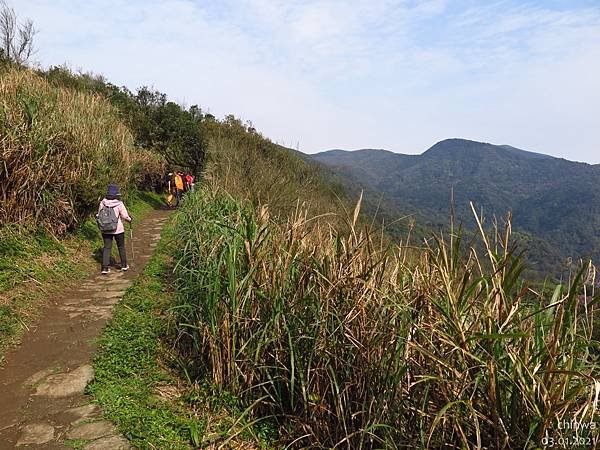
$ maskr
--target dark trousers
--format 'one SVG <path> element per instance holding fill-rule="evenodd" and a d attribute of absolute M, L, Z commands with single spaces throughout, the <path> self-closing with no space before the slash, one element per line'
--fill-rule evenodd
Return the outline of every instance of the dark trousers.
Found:
<path fill-rule="evenodd" d="M 127 266 L 125 246 L 125 232 L 117 234 L 107 234 L 103 233 L 102 235 L 104 243 L 103 255 L 102 268 L 104 269 L 109 267 L 110 263 L 110 257 L 112 248 L 112 244 L 113 236 L 116 241 L 119 252 L 121 267 Z"/>

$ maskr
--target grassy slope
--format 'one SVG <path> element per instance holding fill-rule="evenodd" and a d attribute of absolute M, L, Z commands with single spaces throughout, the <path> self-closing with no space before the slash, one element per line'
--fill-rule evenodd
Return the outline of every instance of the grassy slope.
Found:
<path fill-rule="evenodd" d="M 3 175 L 0 179 L 0 224 L 35 224 L 54 231 L 58 235 L 72 228 L 95 209 L 97 199 L 105 190 L 108 182 L 116 182 L 125 192 L 134 187 L 137 174 L 154 158 L 150 153 L 135 147 L 133 134 L 124 124 L 117 110 L 103 97 L 52 85 L 32 71 L 24 68 L 0 69 L 0 96 L 2 100 L 0 111 L 0 157 L 3 167 Z"/>
<path fill-rule="evenodd" d="M 17 342 L 28 326 L 38 318 L 43 306 L 49 298 L 56 295 L 75 280 L 83 278 L 98 267 L 98 263 L 95 259 L 102 247 L 101 237 L 93 219 L 88 219 L 76 232 L 61 240 L 55 238 L 43 230 L 30 230 L 13 226 L 6 226 L 0 230 L 0 317 L 0 363 L 7 348 Z M 159 200 L 156 194 L 140 193 L 133 196 L 127 204 L 131 214 L 139 220 L 154 207 Z"/>
<path fill-rule="evenodd" d="M 300 214 L 283 226 L 269 219 L 263 210 L 224 193 L 207 190 L 183 207 L 177 231 L 178 324 L 186 339 L 178 344 L 190 375 L 238 394 L 261 415 L 278 418 L 281 439 L 324 449 L 347 441 L 351 448 L 390 448 L 450 444 L 472 447 L 479 438 L 490 448 L 504 441 L 517 448 L 539 443 L 544 433 L 560 434 L 556 424 L 575 416 L 593 420 L 591 398 L 596 390 L 592 376 L 598 371 L 597 342 L 593 342 L 592 316 L 576 306 L 581 285 L 560 286 L 550 295 L 535 295 L 520 281 L 521 262 L 508 251 L 508 233 L 485 241 L 494 255 L 487 270 L 477 259 L 476 250 L 438 242 L 422 252 L 420 259 L 411 263 L 402 250 L 380 247 L 377 237 L 357 230 L 349 236 L 337 234 Z"/>

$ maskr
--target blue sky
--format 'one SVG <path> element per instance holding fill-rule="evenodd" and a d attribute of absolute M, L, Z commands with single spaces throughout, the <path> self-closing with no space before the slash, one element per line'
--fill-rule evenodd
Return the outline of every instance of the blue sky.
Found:
<path fill-rule="evenodd" d="M 421 153 L 440 139 L 460 137 L 514 146 L 579 161 L 600 162 L 600 0 L 495 1 L 455 0 L 372 0 L 368 1 L 270 0 L 225 0 L 217 1 L 181 0 L 89 0 L 85 2 L 61 0 L 12 0 L 12 5 L 20 17 L 30 17 L 38 28 L 36 60 L 43 66 L 67 63 L 71 68 L 103 74 L 112 82 L 132 88 L 148 84 L 187 105 L 196 104 L 220 117 L 230 113 L 251 122 L 270 139 L 310 153 L 333 148 L 382 148 L 405 153 Z"/>

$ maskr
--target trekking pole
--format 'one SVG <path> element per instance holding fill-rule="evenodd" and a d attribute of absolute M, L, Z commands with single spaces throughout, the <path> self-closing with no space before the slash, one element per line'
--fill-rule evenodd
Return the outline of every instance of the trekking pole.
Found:
<path fill-rule="evenodd" d="M 132 223 L 130 221 L 130 236 L 131 248 L 132 262 L 136 261 L 135 260 L 134 252 L 133 237 Z"/>

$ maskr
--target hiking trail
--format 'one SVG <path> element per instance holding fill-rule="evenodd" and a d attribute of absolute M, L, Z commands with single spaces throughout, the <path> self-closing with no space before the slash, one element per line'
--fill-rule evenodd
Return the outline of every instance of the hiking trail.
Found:
<path fill-rule="evenodd" d="M 114 450 L 131 448 L 127 440 L 119 434 L 113 424 L 102 419 L 101 411 L 84 392 L 87 385 L 94 377 L 92 361 L 96 349 L 93 342 L 99 336 L 112 315 L 113 309 L 149 260 L 160 238 L 162 228 L 169 215 L 168 210 L 154 210 L 134 228 L 133 244 L 135 259 L 131 259 L 131 242 L 126 242 L 130 271 L 101 275 L 99 267 L 97 272 L 50 299 L 36 323 L 24 334 L 20 345 L 7 352 L 5 364 L 0 370 L 0 449 L 73 449 L 64 441 L 75 440 L 88 450 Z"/>

